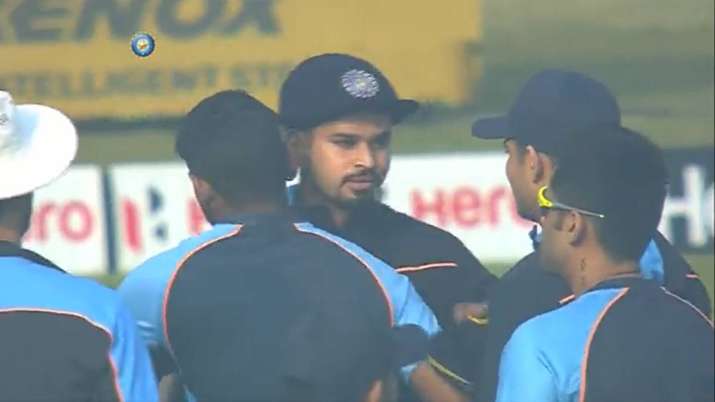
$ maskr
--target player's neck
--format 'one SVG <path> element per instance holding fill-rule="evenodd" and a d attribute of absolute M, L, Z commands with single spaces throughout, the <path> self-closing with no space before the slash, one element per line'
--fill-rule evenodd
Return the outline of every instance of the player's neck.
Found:
<path fill-rule="evenodd" d="M 321 191 L 319 191 L 315 185 L 310 184 L 310 180 L 307 180 L 301 184 L 299 195 L 301 204 L 307 206 L 318 206 L 325 207 L 328 211 L 332 224 L 339 229 L 344 227 L 350 219 L 351 213 L 351 209 L 338 205 L 326 198 Z"/>
<path fill-rule="evenodd" d="M 21 244 L 23 236 L 17 230 L 10 228 L 5 227 L 0 225 L 0 241 L 3 241 L 13 243 L 19 245 Z"/>
<path fill-rule="evenodd" d="M 263 214 L 278 214 L 284 212 L 287 208 L 287 204 L 276 201 L 264 201 L 260 202 L 243 203 L 239 206 L 227 206 L 213 213 L 213 221 L 220 222 L 244 215 Z"/>
<path fill-rule="evenodd" d="M 576 260 L 567 274 L 566 279 L 573 292 L 577 297 L 601 283 L 607 280 L 623 277 L 638 276 L 638 267 L 636 263 L 630 261 L 624 262 L 614 262 L 605 256 L 592 255 L 582 257 Z"/>

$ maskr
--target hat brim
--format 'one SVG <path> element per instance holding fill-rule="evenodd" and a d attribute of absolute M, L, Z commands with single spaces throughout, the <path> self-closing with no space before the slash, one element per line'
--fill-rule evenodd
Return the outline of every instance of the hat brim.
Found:
<path fill-rule="evenodd" d="M 15 110 L 14 121 L 16 134 L 19 138 L 18 143 L 11 149 L 4 150 L 0 156 L 0 191 L 0 199 L 7 199 L 30 193 L 50 183 L 62 175 L 70 165 L 76 155 L 78 144 L 76 129 L 70 119 L 58 110 L 42 105 L 18 105 Z"/>
<path fill-rule="evenodd" d="M 511 135 L 508 120 L 506 116 L 499 116 L 497 117 L 482 118 L 475 121 L 472 126 L 472 136 L 484 139 L 492 139 L 509 138 Z"/>

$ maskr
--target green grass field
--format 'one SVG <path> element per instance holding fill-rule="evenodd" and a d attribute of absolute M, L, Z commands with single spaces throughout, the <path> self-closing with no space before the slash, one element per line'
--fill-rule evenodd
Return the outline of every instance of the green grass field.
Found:
<path fill-rule="evenodd" d="M 475 140 L 467 134 L 474 116 L 504 112 L 522 84 L 534 72 L 547 67 L 575 69 L 604 80 L 619 97 L 626 125 L 646 134 L 663 147 L 713 146 L 715 130 L 713 68 L 713 0 L 551 0 L 547 2 L 528 0 L 482 0 L 485 29 L 482 54 L 484 71 L 472 104 L 459 109 L 429 108 L 398 128 L 393 147 L 397 153 L 476 151 L 498 148 L 502 144 Z M 119 161 L 173 160 L 173 139 L 169 130 L 137 130 L 111 134 L 81 133 L 79 161 L 104 164 Z M 687 256 L 713 294 L 713 254 Z M 496 265 L 491 268 L 497 273 L 505 267 Z"/>

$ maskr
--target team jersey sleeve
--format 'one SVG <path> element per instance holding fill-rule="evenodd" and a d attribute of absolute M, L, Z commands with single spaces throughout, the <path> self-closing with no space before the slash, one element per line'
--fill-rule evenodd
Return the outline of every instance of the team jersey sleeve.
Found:
<path fill-rule="evenodd" d="M 149 348 L 164 347 L 162 319 L 161 313 L 165 284 L 158 278 L 154 278 L 145 274 L 144 272 L 136 271 L 129 274 L 118 288 L 118 292 L 136 320 L 140 335 Z"/>
<path fill-rule="evenodd" d="M 393 320 L 396 326 L 400 326 L 410 324 L 416 325 L 423 329 L 431 338 L 441 331 L 437 319 L 431 310 L 423 300 L 414 287 L 408 277 L 397 273 L 392 267 L 373 257 L 370 266 L 378 277 L 388 293 L 392 305 L 393 313 Z M 402 368 L 402 374 L 406 382 L 409 379 L 417 364 L 413 364 Z"/>
<path fill-rule="evenodd" d="M 496 402 L 557 402 L 558 398 L 555 377 L 547 358 L 540 350 L 537 343 L 538 335 L 529 330 L 529 326 L 520 326 L 515 332 L 505 347 L 501 359 L 499 371 L 499 379 L 496 398 Z"/>
<path fill-rule="evenodd" d="M 159 400 L 156 379 L 148 351 L 144 342 L 137 333 L 135 321 L 128 310 L 120 303 L 113 332 L 110 356 L 112 368 L 116 379 L 116 392 L 121 396 L 120 400 L 127 402 L 151 402 Z"/>
<path fill-rule="evenodd" d="M 118 289 L 120 296 L 134 318 L 141 338 L 148 348 L 158 378 L 177 370 L 175 364 L 166 346 L 163 329 L 163 319 L 162 310 L 164 294 L 171 272 L 164 267 L 172 265 L 162 264 L 150 264 L 151 260 L 129 273 Z"/>

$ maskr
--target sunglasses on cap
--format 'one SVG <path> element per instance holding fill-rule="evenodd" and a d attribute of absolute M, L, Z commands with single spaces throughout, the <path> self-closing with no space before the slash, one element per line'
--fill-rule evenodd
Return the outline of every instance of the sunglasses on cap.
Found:
<path fill-rule="evenodd" d="M 544 186 L 539 189 L 537 196 L 537 201 L 539 206 L 543 212 L 547 210 L 554 209 L 566 211 L 574 211 L 580 213 L 584 215 L 598 218 L 602 219 L 606 218 L 604 214 L 590 211 L 575 207 L 555 201 L 553 201 L 547 198 L 545 193 L 548 187 L 549 186 Z"/>

